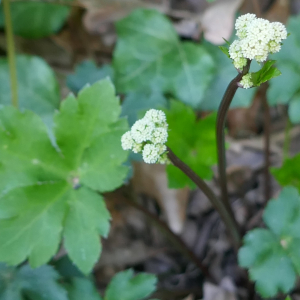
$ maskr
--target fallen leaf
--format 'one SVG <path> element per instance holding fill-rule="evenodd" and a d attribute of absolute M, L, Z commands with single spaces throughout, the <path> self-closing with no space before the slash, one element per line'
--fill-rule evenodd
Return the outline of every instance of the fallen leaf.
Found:
<path fill-rule="evenodd" d="M 168 188 L 168 182 L 166 174 L 165 166 L 161 165 L 153 165 L 142 163 L 136 163 L 134 167 L 135 171 L 134 170 L 133 184 L 134 188 L 137 193 L 143 193 L 155 198 L 162 209 L 166 217 L 167 222 L 170 227 L 172 231 L 178 234 L 181 233 L 186 217 L 186 211 L 189 193 L 189 188 L 179 189 L 172 189 Z"/>
<path fill-rule="evenodd" d="M 204 35 L 205 39 L 214 44 L 219 45 L 224 44 L 224 39 L 229 40 L 232 34 L 234 27 L 235 17 L 235 13 L 243 1 L 241 0 L 218 0 L 213 3 L 204 13 L 202 17 L 201 24 L 204 31 Z"/>

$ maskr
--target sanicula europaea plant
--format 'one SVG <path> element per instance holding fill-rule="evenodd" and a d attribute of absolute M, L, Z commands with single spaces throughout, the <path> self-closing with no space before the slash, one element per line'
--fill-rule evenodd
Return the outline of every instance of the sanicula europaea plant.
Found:
<path fill-rule="evenodd" d="M 270 22 L 262 18 L 258 18 L 253 14 L 246 14 L 238 18 L 235 24 L 237 39 L 231 43 L 228 50 L 222 49 L 232 61 L 234 66 L 237 70 L 238 74 L 229 84 L 225 92 L 218 111 L 216 131 L 218 159 L 219 182 L 221 189 L 221 197 L 217 197 L 213 190 L 187 165 L 180 159 L 176 156 L 170 148 L 163 146 L 167 142 L 167 138 L 160 140 L 160 146 L 155 146 L 154 140 L 156 135 L 160 136 L 159 132 L 160 128 L 146 122 L 145 121 L 147 115 L 151 115 L 154 111 L 158 114 L 164 115 L 162 111 L 152 110 L 148 111 L 145 117 L 134 124 L 131 130 L 124 135 L 122 139 L 123 150 L 132 150 L 135 152 L 144 152 L 149 146 L 153 146 L 153 151 L 150 160 L 148 155 L 143 155 L 143 158 L 146 163 L 159 163 L 170 162 L 188 176 L 204 193 L 212 203 L 215 208 L 220 214 L 231 235 L 236 251 L 241 247 L 242 243 L 241 233 L 234 216 L 229 200 L 227 187 L 226 168 L 225 145 L 224 129 L 226 116 L 230 105 L 238 88 L 248 89 L 252 87 L 259 86 L 263 83 L 282 74 L 276 68 L 272 67 L 274 61 L 266 62 L 269 55 L 280 51 L 283 40 L 287 38 L 287 31 L 284 25 L 278 22 Z M 273 287 L 264 287 L 259 276 L 254 274 L 252 263 L 248 259 L 249 248 L 252 247 L 251 240 L 252 233 L 251 232 L 246 236 L 246 241 L 249 245 L 244 246 L 240 254 L 240 264 L 245 267 L 250 267 L 250 274 L 252 279 L 257 281 L 257 289 L 262 295 L 267 297 L 275 295 L 279 291 L 288 292 L 294 284 L 294 275 L 287 285 L 277 285 L 272 283 Z M 258 72 L 250 73 L 250 66 L 253 59 L 263 66 Z M 163 116 L 164 128 L 168 128 L 167 121 Z M 161 154 L 167 155 L 168 160 L 159 158 Z M 139 136 L 134 133 L 137 127 L 139 131 Z M 167 137 L 167 130 L 165 135 Z"/>
<path fill-rule="evenodd" d="M 28 259 L 33 268 L 47 262 L 56 253 L 62 237 L 71 260 L 85 273 L 90 272 L 101 252 L 100 236 L 107 237 L 110 216 L 100 194 L 114 189 L 123 183 L 127 173 L 127 167 L 123 165 L 128 156 L 121 148 L 141 154 L 144 161 L 150 164 L 159 163 L 177 167 L 201 189 L 219 213 L 230 233 L 236 250 L 242 245 L 241 231 L 235 219 L 229 200 L 227 188 L 224 131 L 226 115 L 237 89 L 247 89 L 258 86 L 279 75 L 280 71 L 273 67 L 274 61 L 267 61 L 269 55 L 280 51 L 282 41 L 287 38 L 287 32 L 283 24 L 258 18 L 253 14 L 247 14 L 238 18 L 236 22 L 237 38 L 225 51 L 238 73 L 226 90 L 218 112 L 216 134 L 218 157 L 219 180 L 221 191 L 220 198 L 199 175 L 168 147 L 168 137 L 172 129 L 167 120 L 168 113 L 157 109 L 151 109 L 128 130 L 126 120 L 119 118 L 120 107 L 112 82 L 104 80 L 81 90 L 76 98 L 71 94 L 57 111 L 53 125 L 58 149 L 48 139 L 47 131 L 36 115 L 10 108 L 1 109 L 1 170 L 0 259 L 7 263 L 16 265 Z M 280 292 L 288 293 L 295 283 L 296 275 L 300 275 L 299 250 L 300 198 L 296 188 L 286 187 L 277 198 L 270 201 L 266 208 L 263 218 L 267 229 L 255 229 L 247 234 L 239 254 L 240 265 L 249 269 L 250 278 L 256 281 L 257 289 L 263 297 L 271 297 Z M 113 282 L 124 282 L 130 300 L 148 296 L 155 288 L 156 279 L 152 276 L 141 274 L 142 281 L 135 285 L 132 270 L 117 274 Z M 21 294 L 24 285 L 31 284 L 30 276 L 44 275 L 57 291 L 61 289 L 56 282 L 60 277 L 50 268 L 32 270 L 26 264 L 16 269 L 0 264 L 0 275 L 19 274 L 18 280 Z M 10 14 L 9 1 L 3 0 L 4 8 L 13 106 L 18 107 L 16 72 L 13 37 Z M 209 280 L 215 281 L 207 268 L 163 222 L 156 220 L 173 239 Z M 74 294 L 83 285 L 90 286 L 92 282 L 75 279 L 69 287 Z M 105 298 L 114 300 L 118 298 L 117 288 L 109 287 Z M 189 104 L 187 95 L 173 86 L 165 84 L 180 97 Z M 253 59 L 263 67 L 257 72 L 250 72 L 250 66 Z M 293 178 L 285 179 L 280 169 L 276 176 L 281 183 L 294 182 Z M 182 48 L 205 56 L 204 52 L 199 51 L 189 44 L 182 44 Z M 192 103 L 196 104 L 198 92 L 191 89 Z M 29 242 L 33 236 L 37 240 L 33 245 Z M 173 35 L 173 46 L 179 43 Z M 12 280 L 9 284 L 7 290 L 16 283 Z M 134 203 L 134 207 L 144 211 L 138 204 Z M 35 286 L 30 286 L 30 291 L 36 292 Z M 142 283 L 148 287 L 141 292 Z M 206 68 L 213 68 L 210 60 Z M 289 166 L 294 162 L 286 161 Z M 38 199 L 45 199 L 42 204 Z M 10 181 L 13 172 L 14 180 Z M 9 172 L 9 164 L 13 171 Z"/>

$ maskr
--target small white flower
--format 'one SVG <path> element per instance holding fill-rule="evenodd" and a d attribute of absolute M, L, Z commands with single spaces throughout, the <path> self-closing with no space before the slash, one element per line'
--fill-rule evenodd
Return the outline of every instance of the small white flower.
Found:
<path fill-rule="evenodd" d="M 235 60 L 235 59 L 243 57 L 242 52 L 241 44 L 240 40 L 236 40 L 230 45 L 229 50 L 229 54 L 231 59 Z"/>
<path fill-rule="evenodd" d="M 155 124 L 151 121 L 147 119 L 143 118 L 143 119 L 136 121 L 134 125 L 132 126 L 131 133 L 132 137 L 137 143 L 141 143 L 147 141 L 151 139 L 153 131 L 155 128 Z"/>
<path fill-rule="evenodd" d="M 131 132 L 129 131 L 124 134 L 123 135 L 121 139 L 122 148 L 125 150 L 131 150 L 134 144 L 134 141 L 131 135 Z"/>
<path fill-rule="evenodd" d="M 270 41 L 269 44 L 268 42 L 269 52 L 273 54 L 279 52 L 281 48 L 281 44 L 279 43 L 274 40 Z"/>
<path fill-rule="evenodd" d="M 257 15 L 248 13 L 248 14 L 243 15 L 239 17 L 236 21 L 235 26 L 236 31 L 237 29 L 237 36 L 242 39 L 243 38 L 245 38 L 247 33 L 247 28 L 250 23 L 257 18 L 256 17 L 256 16 Z"/>
<path fill-rule="evenodd" d="M 272 25 L 274 32 L 274 38 L 273 38 L 275 42 L 280 43 L 282 40 L 287 38 L 287 32 L 286 28 L 282 23 L 278 22 L 273 22 Z"/>
<path fill-rule="evenodd" d="M 238 58 L 233 61 L 235 68 L 238 69 L 242 70 L 244 66 L 245 67 L 247 64 L 247 59 L 243 57 L 239 58 Z"/>
<path fill-rule="evenodd" d="M 154 130 L 152 135 L 151 142 L 153 142 L 155 144 L 163 144 L 167 142 L 168 134 L 167 129 L 165 128 L 159 127 Z"/>
<path fill-rule="evenodd" d="M 168 158 L 167 153 L 163 153 L 159 158 L 157 162 L 157 163 L 162 164 L 166 164 L 170 163 L 170 160 Z"/>
<path fill-rule="evenodd" d="M 160 110 L 151 109 L 146 113 L 144 118 L 148 120 L 158 124 L 158 125 L 167 123 L 166 122 L 166 117 L 164 112 Z"/>
<path fill-rule="evenodd" d="M 157 162 L 160 157 L 160 149 L 159 145 L 150 144 L 146 144 L 144 147 L 142 154 L 143 155 L 143 159 L 146 163 L 151 164 L 153 164 Z"/>
<path fill-rule="evenodd" d="M 143 144 L 142 143 L 138 143 L 134 142 L 132 149 L 133 152 L 135 153 L 139 153 L 141 152 L 143 148 Z"/>
<path fill-rule="evenodd" d="M 269 54 L 278 52 L 281 48 L 281 41 L 287 38 L 287 32 L 285 27 L 282 23 L 276 22 L 271 23 L 267 20 L 260 18 L 256 18 L 255 14 L 247 14 L 239 17 L 236 21 L 235 27 L 237 31 L 237 35 L 240 39 L 234 41 L 229 48 L 229 55 L 237 69 L 242 69 L 246 64 L 246 59 L 255 60 L 259 62 L 262 62 L 267 60 Z"/>
<path fill-rule="evenodd" d="M 253 83 L 251 79 L 252 79 L 251 77 L 251 73 L 249 73 L 243 76 L 241 82 L 240 80 L 240 84 L 244 87 L 243 88 L 247 89 L 252 87 L 253 85 Z"/>
<path fill-rule="evenodd" d="M 124 150 L 131 150 L 135 153 L 142 153 L 143 158 L 146 163 L 168 163 L 167 152 L 166 154 L 167 148 L 165 144 L 167 142 L 168 134 L 168 125 L 166 121 L 166 117 L 164 112 L 162 111 L 151 109 L 146 114 L 144 118 L 135 122 L 130 131 L 124 134 L 121 139 L 122 146 Z"/>

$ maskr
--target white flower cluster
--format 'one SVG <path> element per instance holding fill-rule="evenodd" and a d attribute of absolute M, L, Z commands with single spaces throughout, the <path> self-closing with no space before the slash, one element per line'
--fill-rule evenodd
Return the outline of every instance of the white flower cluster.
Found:
<path fill-rule="evenodd" d="M 166 121 L 166 117 L 163 111 L 152 109 L 145 114 L 144 118 L 139 120 L 135 122 L 130 131 L 126 132 L 121 138 L 122 148 L 125 150 L 131 150 L 135 153 L 139 153 L 142 152 L 143 159 L 145 162 L 150 164 L 159 163 L 163 164 L 168 163 L 166 142 L 168 137 L 168 125 Z"/>
<path fill-rule="evenodd" d="M 252 87 L 253 85 L 252 79 L 251 77 L 251 73 L 249 73 L 243 76 L 241 81 L 240 82 L 240 83 L 244 89 L 248 89 Z"/>
<path fill-rule="evenodd" d="M 268 59 L 267 58 L 268 54 L 279 52 L 282 40 L 287 39 L 287 32 L 285 27 L 282 23 L 276 22 L 270 22 L 267 20 L 260 18 L 256 18 L 256 14 L 246 14 L 239 17 L 236 21 L 235 26 L 239 39 L 234 41 L 229 48 L 229 54 L 231 59 L 233 59 L 234 66 L 238 69 L 242 69 L 247 63 L 247 59 L 253 60 L 254 59 L 258 62 L 262 62 Z"/>

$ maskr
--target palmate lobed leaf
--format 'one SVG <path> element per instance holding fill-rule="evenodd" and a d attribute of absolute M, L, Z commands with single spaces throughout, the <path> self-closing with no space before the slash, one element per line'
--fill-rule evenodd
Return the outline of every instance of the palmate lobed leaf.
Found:
<path fill-rule="evenodd" d="M 283 164 L 280 168 L 272 168 L 271 171 L 274 176 L 279 183 L 283 186 L 291 185 L 297 188 L 300 193 L 300 172 L 299 168 L 300 160 L 300 153 L 291 158 L 285 159 L 284 163 Z"/>
<path fill-rule="evenodd" d="M 69 298 L 66 291 L 58 282 L 60 277 L 53 267 L 47 265 L 34 269 L 31 268 L 27 265 L 22 266 L 18 269 L 6 265 L 0 262 L 0 300 L 21 300 L 25 299 L 32 300 L 68 300 Z"/>
<path fill-rule="evenodd" d="M 17 35 L 27 38 L 39 38 L 48 36 L 58 31 L 62 27 L 70 13 L 70 7 L 54 3 L 36 2 L 25 1 L 21 2 L 11 2 L 11 13 L 14 32 Z M 4 28 L 4 13 L 2 8 L 0 5 L 0 28 Z"/>
<path fill-rule="evenodd" d="M 300 196 L 295 187 L 285 187 L 282 191 L 277 199 L 270 200 L 265 210 L 263 217 L 264 221 L 268 229 L 255 229 L 246 234 L 244 241 L 244 245 L 239 252 L 239 264 L 243 267 L 248 268 L 251 279 L 256 281 L 256 290 L 264 297 L 274 297 L 278 292 L 288 293 L 294 286 L 296 279 L 296 275 L 300 275 L 300 261 L 299 257 L 300 241 L 300 234 L 299 230 L 300 224 Z"/>
<path fill-rule="evenodd" d="M 117 23 L 118 42 L 114 54 L 114 68 L 116 72 L 116 83 L 117 87 L 120 92 L 132 92 L 151 87 L 164 92 L 172 93 L 180 100 L 196 108 L 203 100 L 204 93 L 211 81 L 215 67 L 214 61 L 204 47 L 188 42 L 181 42 L 171 22 L 163 15 L 155 10 L 143 9 L 137 9 L 127 17 Z"/>
<path fill-rule="evenodd" d="M 103 199 L 96 191 L 104 192 L 112 190 L 121 185 L 129 169 L 121 164 L 127 160 L 127 153 L 121 149 L 120 137 L 128 128 L 127 122 L 119 117 L 121 110 L 114 88 L 109 80 L 104 80 L 82 90 L 76 99 L 70 95 L 62 104 L 60 110 L 55 117 L 54 131 L 58 148 L 51 144 L 45 126 L 38 116 L 28 111 L 22 113 L 11 107 L 0 109 L 0 260 L 9 264 L 19 264 L 27 258 L 32 266 L 37 267 L 47 262 L 56 252 L 63 237 L 70 257 L 83 273 L 89 273 L 101 252 L 100 235 L 107 236 L 110 216 Z"/>
<path fill-rule="evenodd" d="M 211 167 L 217 162 L 217 155 L 215 131 L 216 121 L 216 114 L 212 114 L 203 119 L 197 121 L 196 116 L 193 110 L 182 103 L 172 100 L 170 106 L 170 110 L 165 110 L 166 115 L 169 126 L 169 135 L 167 144 L 177 156 L 193 169 L 201 178 L 210 180 L 213 175 Z M 181 171 L 173 165 L 167 165 L 167 171 L 169 186 L 172 188 L 181 188 L 188 186 L 192 188 L 196 187 L 194 183 Z"/>
<path fill-rule="evenodd" d="M 58 109 L 60 100 L 59 86 L 54 73 L 50 66 L 42 59 L 36 56 L 18 55 L 16 61 L 18 85 L 18 100 L 20 109 L 27 109 L 32 111 L 39 115 L 48 126 L 51 127 L 53 120 L 53 115 L 55 110 Z M 11 91 L 9 71 L 9 64 L 7 58 L 0 58 L 0 79 L 1 83 L 0 88 L 0 104 L 5 105 L 11 105 Z"/>
<path fill-rule="evenodd" d="M 300 105 L 300 97 L 299 99 L 300 88 L 299 84 L 300 78 L 299 56 L 300 46 L 300 35 L 299 31 L 300 21 L 300 15 L 296 16 L 291 16 L 288 21 L 287 26 L 287 30 L 290 34 L 287 40 L 285 40 L 280 51 L 273 56 L 276 60 L 276 65 L 283 75 L 279 78 L 275 78 L 270 82 L 270 86 L 267 91 L 267 98 L 270 105 L 285 104 L 290 104 L 294 107 L 290 107 L 288 112 L 290 118 L 293 123 L 299 123 L 300 121 L 299 117 L 294 114 L 294 108 L 298 109 Z"/>
<path fill-rule="evenodd" d="M 113 277 L 106 290 L 104 300 L 140 300 L 144 299 L 149 296 L 155 291 L 156 287 L 157 279 L 155 275 L 144 273 L 139 274 L 134 277 L 133 271 L 130 269 L 119 273 Z"/>

